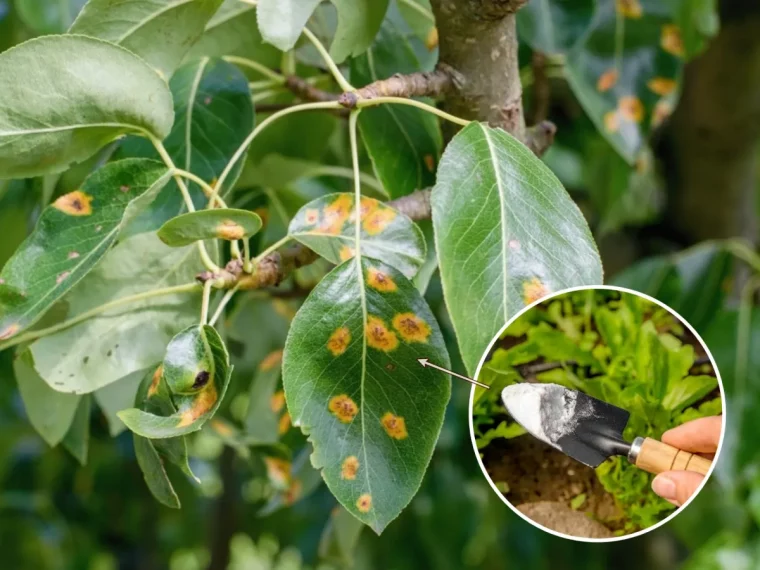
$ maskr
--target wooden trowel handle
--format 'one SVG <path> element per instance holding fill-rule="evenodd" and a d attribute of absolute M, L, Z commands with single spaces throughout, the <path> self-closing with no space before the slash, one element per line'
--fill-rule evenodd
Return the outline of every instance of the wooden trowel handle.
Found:
<path fill-rule="evenodd" d="M 639 468 L 650 473 L 657 474 L 665 471 L 678 470 L 690 471 L 706 475 L 711 466 L 711 461 L 700 456 L 679 449 L 651 438 L 636 438 L 633 443 L 629 459 Z"/>

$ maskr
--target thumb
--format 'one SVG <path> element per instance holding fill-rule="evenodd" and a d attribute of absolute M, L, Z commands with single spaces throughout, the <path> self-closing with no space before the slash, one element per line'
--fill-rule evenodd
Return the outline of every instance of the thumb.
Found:
<path fill-rule="evenodd" d="M 677 506 L 683 505 L 696 491 L 704 479 L 703 475 L 694 472 L 686 471 L 667 471 L 657 475 L 652 482 L 652 488 L 655 493 L 665 499 Z"/>

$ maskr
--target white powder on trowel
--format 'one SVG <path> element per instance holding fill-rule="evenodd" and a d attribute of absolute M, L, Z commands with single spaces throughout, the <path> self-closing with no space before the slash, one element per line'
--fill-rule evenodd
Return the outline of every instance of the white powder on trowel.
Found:
<path fill-rule="evenodd" d="M 580 418 L 578 412 L 583 417 L 588 417 L 590 410 L 576 411 L 576 405 L 577 393 L 555 384 L 529 383 L 521 383 L 506 387 L 502 392 L 502 400 L 510 415 L 532 435 L 556 448 L 558 440 L 574 430 Z"/>

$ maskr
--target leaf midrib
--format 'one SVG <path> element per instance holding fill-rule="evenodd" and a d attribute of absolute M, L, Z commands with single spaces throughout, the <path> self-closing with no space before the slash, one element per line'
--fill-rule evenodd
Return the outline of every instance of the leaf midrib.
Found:
<path fill-rule="evenodd" d="M 103 123 L 81 124 L 75 124 L 58 127 L 53 127 L 15 131 L 0 131 L 0 137 L 5 136 L 17 136 L 52 133 L 83 128 L 114 127 L 128 127 L 136 130 L 149 138 L 150 134 L 142 127 L 127 123 L 116 123 L 107 122 Z"/>

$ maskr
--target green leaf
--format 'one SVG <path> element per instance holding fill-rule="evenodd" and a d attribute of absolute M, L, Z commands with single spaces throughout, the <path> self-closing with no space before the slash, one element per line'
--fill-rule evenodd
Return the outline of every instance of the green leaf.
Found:
<path fill-rule="evenodd" d="M 181 504 L 168 476 L 163 462 L 159 454 L 150 439 L 144 438 L 134 434 L 133 440 L 136 458 L 139 466 L 143 474 L 144 479 L 151 493 L 156 499 L 167 507 L 179 509 Z"/>
<path fill-rule="evenodd" d="M 319 548 L 319 560 L 334 561 L 341 567 L 354 567 L 354 553 L 364 526 L 344 508 L 339 507 L 334 509 L 320 539 Z"/>
<path fill-rule="evenodd" d="M 87 0 L 14 0 L 13 4 L 20 20 L 33 31 L 40 35 L 47 34 L 63 33 L 68 29 Z"/>
<path fill-rule="evenodd" d="M 421 231 L 410 219 L 375 199 L 363 197 L 361 203 L 361 224 L 362 254 L 382 260 L 400 271 L 409 278 L 413 277 L 425 260 L 425 242 Z M 337 264 L 354 256 L 355 231 L 354 197 L 346 192 L 324 196 L 306 204 L 292 219 L 289 229 L 290 235 L 329 261 Z"/>
<path fill-rule="evenodd" d="M 126 427 L 122 421 L 118 418 L 117 413 L 133 404 L 140 382 L 146 376 L 146 371 L 142 370 L 138 371 L 128 375 L 116 382 L 112 383 L 97 390 L 93 393 L 95 400 L 105 417 L 107 421 L 111 437 L 115 437 L 124 431 Z"/>
<path fill-rule="evenodd" d="M 197 241 L 213 239 L 236 240 L 247 238 L 258 232 L 262 225 L 261 218 L 254 212 L 236 209 L 216 209 L 212 210 L 203 210 L 185 214 L 171 219 L 158 230 L 158 237 L 166 244 L 173 247 L 179 247 L 189 245 Z"/>
<path fill-rule="evenodd" d="M 203 33 L 207 23 L 221 5 L 222 0 L 150 0 L 138 2 L 125 2 L 121 0 L 89 0 L 70 29 L 70 33 L 99 38 L 124 47 L 144 60 L 168 79 L 179 65 L 189 48 Z"/>
<path fill-rule="evenodd" d="M 62 441 L 63 445 L 81 465 L 85 465 L 87 461 L 90 433 L 90 421 L 91 399 L 89 395 L 85 395 L 80 400 L 71 426 Z"/>
<path fill-rule="evenodd" d="M 9 339 L 35 323 L 47 310 L 96 266 L 115 242 L 124 226 L 149 205 L 169 179 L 170 173 L 164 165 L 150 160 L 134 159 L 111 163 L 89 176 L 80 189 L 62 196 L 44 210 L 34 231 L 22 244 L 0 274 L 0 339 Z"/>
<path fill-rule="evenodd" d="M 450 395 L 450 382 L 447 376 L 433 369 L 420 367 L 417 358 L 428 358 L 440 366 L 449 367 L 449 359 L 441 333 L 430 309 L 411 283 L 398 271 L 375 260 L 364 258 L 360 261 L 350 260 L 338 266 L 319 283 L 304 303 L 293 321 L 284 352 L 283 380 L 288 408 L 294 424 L 300 426 L 314 444 L 312 464 L 320 470 L 330 490 L 348 511 L 379 533 L 400 513 L 417 491 L 433 451 L 442 424 L 445 407 Z"/>
<path fill-rule="evenodd" d="M 50 447 L 55 446 L 62 440 L 72 424 L 81 396 L 61 393 L 53 390 L 34 370 L 32 358 L 28 351 L 24 351 L 15 358 L 13 366 L 19 389 L 30 423 Z"/>
<path fill-rule="evenodd" d="M 582 39 L 592 20 L 595 4 L 594 0 L 535 0 L 528 3 L 517 12 L 517 27 L 520 37 L 534 50 L 549 54 L 557 54 L 565 52 Z"/>
<path fill-rule="evenodd" d="M 179 68 L 170 81 L 170 87 L 174 99 L 175 121 L 171 132 L 164 142 L 164 146 L 177 167 L 193 173 L 212 185 L 219 177 L 236 151 L 254 127 L 255 120 L 248 80 L 236 66 L 219 59 L 202 58 Z M 158 197 L 152 207 L 131 226 L 130 233 L 156 230 L 165 222 L 184 211 L 185 205 L 181 194 L 175 182 L 171 182 Z M 158 157 L 155 149 L 147 141 L 134 137 L 126 140 L 119 151 L 122 156 Z M 220 191 L 223 196 L 235 183 L 244 163 L 242 158 L 236 165 Z M 206 204 L 206 196 L 195 183 L 187 182 L 197 208 Z"/>
<path fill-rule="evenodd" d="M 0 108 L 0 178 L 15 178 L 28 177 L 65 170 L 72 163 L 86 159 L 106 144 L 124 134 L 133 133 L 164 139 L 171 129 L 173 118 L 171 95 L 166 84 L 145 62 L 123 48 L 90 37 L 67 35 L 63 36 L 47 36 L 26 42 L 0 55 L 0 83 L 4 86 L 2 104 Z"/>
<path fill-rule="evenodd" d="M 707 47 L 709 40 L 717 35 L 720 26 L 717 0 L 677 0 L 671 3 L 675 21 L 681 30 L 685 55 L 690 59 L 702 52 Z"/>
<path fill-rule="evenodd" d="M 445 297 L 467 370 L 473 373 L 485 348 L 508 320 L 525 305 L 553 291 L 576 286 L 602 283 L 601 261 L 585 220 L 560 183 L 547 167 L 524 146 L 502 130 L 473 122 L 457 134 L 444 152 L 431 198 L 438 256 Z"/>
<path fill-rule="evenodd" d="M 249 390 L 249 405 L 245 420 L 246 434 L 253 444 L 274 444 L 279 440 L 278 417 L 280 403 L 275 402 L 273 398 L 281 372 L 282 351 L 274 351 L 261 361 Z"/>
<path fill-rule="evenodd" d="M 342 63 L 347 57 L 360 55 L 368 49 L 375 37 L 382 23 L 390 0 L 330 0 L 338 12 L 338 24 L 333 41 L 330 48 L 330 54 L 336 63 Z"/>
<path fill-rule="evenodd" d="M 397 6 L 400 13 L 404 20 L 418 38 L 425 43 L 426 48 L 431 51 L 437 47 L 438 39 L 435 18 L 429 0 L 408 0 L 397 2 Z"/>
<path fill-rule="evenodd" d="M 435 172 L 442 146 L 442 138 L 437 118 L 431 114 L 413 107 L 396 105 L 383 105 L 363 110 L 358 119 L 361 135 L 378 177 L 391 197 L 403 196 L 415 190 L 430 187 L 435 183 Z M 413 73 L 422 69 L 406 38 L 388 23 L 382 27 L 376 40 L 366 53 L 351 61 L 351 81 L 358 86 L 363 86 L 377 80 L 388 78 L 396 73 Z"/>
<path fill-rule="evenodd" d="M 705 397 L 718 387 L 717 377 L 700 375 L 702 376 L 688 376 L 672 384 L 661 404 L 665 409 L 673 411 L 681 410 Z"/>
<path fill-rule="evenodd" d="M 289 51 L 294 47 L 306 23 L 321 0 L 260 0 L 257 7 L 258 17 L 258 26 L 264 40 L 274 45 L 282 51 Z"/>
<path fill-rule="evenodd" d="M 55 389 L 66 392 L 85 393 L 94 391 L 137 371 L 147 369 L 161 362 L 166 345 L 177 332 L 197 321 L 200 308 L 200 295 L 196 293 L 176 293 L 146 299 L 109 311 L 69 328 L 39 339 L 30 346 L 37 371 Z M 192 283 L 200 265 L 197 247 L 170 248 L 162 244 L 154 234 L 141 234 L 119 242 L 106 257 L 66 298 L 70 308 L 68 316 L 73 317 L 117 299 L 155 289 Z"/>
<path fill-rule="evenodd" d="M 136 434 L 153 439 L 172 438 L 199 430 L 209 418 L 213 417 L 221 402 L 228 386 L 231 373 L 228 353 L 220 336 L 213 327 L 206 325 L 195 326 L 184 330 L 174 337 L 168 345 L 163 363 L 163 372 L 158 378 L 158 385 L 165 382 L 177 411 L 169 415 L 146 412 L 136 408 L 125 410 L 118 414 L 121 420 Z"/>

